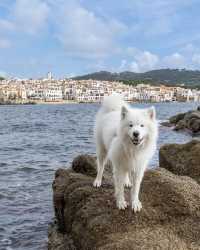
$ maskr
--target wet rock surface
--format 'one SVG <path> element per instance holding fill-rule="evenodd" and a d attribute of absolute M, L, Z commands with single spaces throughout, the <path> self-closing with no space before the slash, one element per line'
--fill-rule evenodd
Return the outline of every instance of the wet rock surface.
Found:
<path fill-rule="evenodd" d="M 163 122 L 162 125 L 165 126 L 174 126 L 174 130 L 178 131 L 181 130 L 185 129 L 192 133 L 193 134 L 199 134 L 200 132 L 200 106 L 196 109 L 198 110 L 190 111 L 189 111 L 185 113 L 180 113 L 174 116 L 170 117 L 168 122 Z"/>
<path fill-rule="evenodd" d="M 135 250 L 146 249 L 168 249 L 172 250 L 200 249 L 200 186 L 196 180 L 198 180 L 198 168 L 200 160 L 199 150 L 200 146 L 199 142 L 195 141 L 188 145 L 172 146 L 167 145 L 161 149 L 161 168 L 146 171 L 141 188 L 140 199 L 143 205 L 143 208 L 140 213 L 134 214 L 130 208 L 123 211 L 118 210 L 115 203 L 113 186 L 109 168 L 106 172 L 102 187 L 97 189 L 92 186 L 96 169 L 95 158 L 82 155 L 75 159 L 75 163 L 72 164 L 73 168 L 67 170 L 63 169 L 56 170 L 53 186 L 55 216 L 57 222 L 49 228 L 49 250 L 72 250 L 76 249 L 87 250 L 93 249 L 104 250 L 131 249 Z M 184 152 L 188 154 L 182 160 L 181 165 L 172 159 L 167 161 L 169 154 L 180 155 L 180 160 Z M 129 200 L 129 189 L 126 189 L 126 199 Z M 193 166 L 189 168 L 187 164 L 192 161 Z M 176 170 L 180 167 L 188 170 Z"/>

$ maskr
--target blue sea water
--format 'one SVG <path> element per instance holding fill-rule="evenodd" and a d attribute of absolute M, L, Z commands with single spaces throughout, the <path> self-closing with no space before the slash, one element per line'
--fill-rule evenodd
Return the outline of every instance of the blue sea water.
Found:
<path fill-rule="evenodd" d="M 93 138 L 93 128 L 95 115 L 99 107 L 99 104 L 69 104 L 65 105 L 52 105 L 0 106 L 0 250 L 36 250 L 47 249 L 47 228 L 53 217 L 52 194 L 52 190 L 51 186 L 54 176 L 55 170 L 61 167 L 67 168 L 76 155 L 86 153 L 95 154 L 95 150 Z M 160 121 L 167 120 L 167 118 L 177 113 L 195 109 L 200 104 L 196 103 L 177 103 L 161 103 L 155 104 L 157 112 L 157 116 Z M 191 136 L 186 133 L 179 132 L 175 132 L 170 128 L 160 126 L 158 148 L 165 143 L 183 143 L 191 140 Z M 150 167 L 158 166 L 158 151 L 152 160 Z M 141 108 L 150 106 L 152 104 L 135 104 L 133 105 Z"/>

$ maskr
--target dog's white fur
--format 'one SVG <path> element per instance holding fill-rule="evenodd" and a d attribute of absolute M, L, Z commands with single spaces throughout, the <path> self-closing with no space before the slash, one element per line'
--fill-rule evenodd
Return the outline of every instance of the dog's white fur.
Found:
<path fill-rule="evenodd" d="M 131 187 L 131 205 L 134 212 L 140 211 L 142 207 L 139 197 L 140 186 L 143 178 L 144 172 L 150 159 L 153 155 L 156 148 L 156 145 L 158 130 L 155 111 L 154 107 L 146 109 L 132 109 L 128 104 L 124 102 L 120 95 L 115 94 L 105 98 L 103 103 L 96 117 L 95 131 L 97 158 L 98 171 L 97 176 L 93 184 L 96 187 L 100 187 L 101 185 L 104 168 L 105 163 L 109 160 L 112 162 L 115 191 L 117 206 L 120 209 L 124 209 L 128 206 L 124 196 L 124 186 Z"/>

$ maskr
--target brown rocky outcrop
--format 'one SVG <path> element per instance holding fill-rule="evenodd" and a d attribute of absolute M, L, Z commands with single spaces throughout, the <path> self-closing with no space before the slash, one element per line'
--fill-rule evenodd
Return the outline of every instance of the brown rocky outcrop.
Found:
<path fill-rule="evenodd" d="M 189 131 L 193 134 L 200 133 L 200 107 L 198 107 L 197 110 L 191 111 L 189 111 L 185 113 L 180 113 L 171 117 L 170 117 L 168 122 L 163 122 L 162 125 L 165 126 L 174 126 L 174 130 L 178 131 L 181 130 L 185 129 Z"/>
<path fill-rule="evenodd" d="M 92 186 L 96 166 L 94 158 L 87 156 L 80 156 L 73 162 L 71 170 L 60 169 L 56 171 L 55 178 L 53 185 L 54 203 L 56 222 L 54 226 L 50 227 L 49 234 L 49 250 L 72 250 L 76 249 L 81 250 L 144 250 L 158 249 L 169 250 L 186 250 L 190 249 L 195 250 L 200 249 L 200 185 L 190 177 L 184 176 L 174 174 L 175 172 L 172 167 L 169 167 L 172 161 L 166 162 L 167 168 L 173 171 L 173 173 L 163 168 L 146 171 L 141 189 L 140 198 L 144 207 L 140 213 L 134 214 L 129 207 L 126 211 L 121 211 L 116 208 L 111 177 L 106 172 L 102 187 L 97 189 Z M 190 160 L 190 164 L 198 165 L 200 157 L 198 149 L 200 145 L 194 141 L 190 146 L 183 145 Z M 171 146 L 175 150 L 168 151 L 162 148 L 162 159 L 165 159 L 164 155 L 172 154 L 174 152 L 178 155 L 180 150 L 183 155 L 181 147 Z M 196 169 L 192 175 L 188 169 L 184 174 L 196 178 Z M 185 157 L 185 166 L 184 161 L 180 162 L 186 167 L 187 165 L 187 158 Z M 126 195 L 128 201 L 129 195 L 129 191 L 127 188 Z M 166 160 L 162 160 L 161 165 L 164 166 Z"/>
<path fill-rule="evenodd" d="M 159 163 L 160 167 L 165 168 L 173 173 L 177 175 L 185 176 L 189 176 L 195 179 L 200 185 L 200 141 L 196 140 L 192 140 L 191 142 L 184 144 L 166 144 L 162 146 L 159 152 Z"/>

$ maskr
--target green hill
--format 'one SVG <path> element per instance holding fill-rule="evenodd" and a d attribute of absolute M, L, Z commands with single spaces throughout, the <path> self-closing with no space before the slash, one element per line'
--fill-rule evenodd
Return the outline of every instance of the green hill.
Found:
<path fill-rule="evenodd" d="M 180 85 L 184 85 L 185 87 L 189 87 L 200 88 L 200 71 L 198 70 L 195 71 L 183 69 L 179 70 L 180 69 L 160 69 L 158 70 L 154 70 L 143 73 L 136 73 L 128 71 L 123 72 L 119 73 L 113 73 L 105 71 L 102 71 L 89 74 L 81 76 L 74 77 L 74 79 L 79 80 L 85 80 L 89 79 L 98 80 L 119 81 L 123 81 L 124 83 L 131 84 L 143 83 L 158 84 L 163 84 L 171 86 Z"/>

